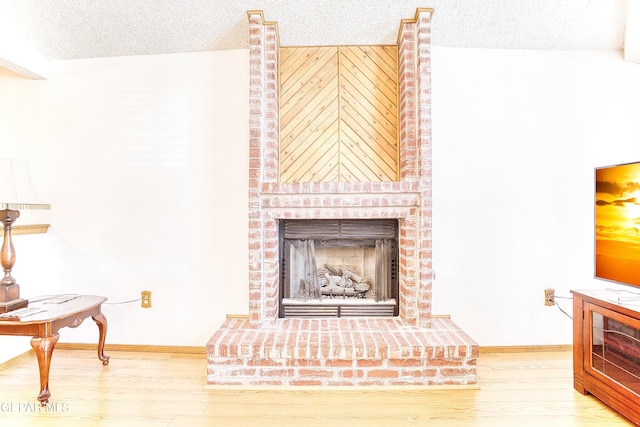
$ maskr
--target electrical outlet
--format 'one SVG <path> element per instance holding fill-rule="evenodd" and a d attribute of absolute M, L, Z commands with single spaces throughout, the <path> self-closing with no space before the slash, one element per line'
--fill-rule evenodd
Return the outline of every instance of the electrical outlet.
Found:
<path fill-rule="evenodd" d="M 545 300 L 545 306 L 551 306 L 555 305 L 555 293 L 554 289 L 550 288 L 548 288 L 544 290 Z"/>
<path fill-rule="evenodd" d="M 151 308 L 152 304 L 151 303 L 151 291 L 141 291 L 141 304 L 143 308 Z"/>

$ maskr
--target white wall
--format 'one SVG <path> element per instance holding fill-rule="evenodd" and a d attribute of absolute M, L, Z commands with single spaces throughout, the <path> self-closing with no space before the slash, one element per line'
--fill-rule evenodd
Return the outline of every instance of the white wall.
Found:
<path fill-rule="evenodd" d="M 49 81 L 30 81 L 7 72 L 0 76 L 0 156 L 28 159 L 41 196 L 52 202 L 51 227 L 46 235 L 14 237 L 17 259 L 14 271 L 24 297 L 50 293 L 80 293 L 105 295 L 111 303 L 140 298 L 140 290 L 152 290 L 152 309 L 141 309 L 139 303 L 103 306 L 109 323 L 108 343 L 204 346 L 228 313 L 247 313 L 247 272 L 248 58 L 247 50 L 55 62 Z M 79 328 L 62 330 L 60 342 L 95 342 L 98 330 L 90 319 Z M 15 341 L 0 337 L 0 348 Z"/>
<path fill-rule="evenodd" d="M 49 81 L 30 81 L 7 72 L 0 74 L 0 155 L 29 160 L 41 194 L 52 203 L 50 231 L 45 235 L 15 237 L 17 261 L 14 271 L 25 296 L 56 292 L 101 294 L 115 302 L 138 298 L 142 289 L 153 290 L 153 309 L 141 309 L 138 303 L 103 307 L 109 321 L 108 343 L 204 346 L 228 313 L 247 313 L 248 52 L 243 50 L 55 62 Z M 434 225 L 434 314 L 448 314 L 481 345 L 535 345 L 571 343 L 571 322 L 554 307 L 543 306 L 543 288 L 553 287 L 559 295 L 569 296 L 569 289 L 603 287 L 610 285 L 593 280 L 593 167 L 640 159 L 640 65 L 623 62 L 619 52 L 553 52 L 451 49 L 437 48 L 433 55 Z M 90 320 L 77 329 L 63 329 L 60 342 L 95 342 L 97 330 Z M 29 349 L 28 340 L 0 337 L 0 361 Z M 570 301 L 558 300 L 570 312 Z"/>
<path fill-rule="evenodd" d="M 572 342 L 572 323 L 557 308 L 544 306 L 543 288 L 555 288 L 557 296 L 570 296 L 570 289 L 605 288 L 611 284 L 593 279 L 594 167 L 640 160 L 640 65 L 624 62 L 619 52 L 561 52 L 435 49 L 433 56 L 433 97 L 434 267 L 436 274 L 434 285 L 434 313 L 447 313 L 482 346 L 567 344 Z M 571 314 L 571 301 L 558 299 L 559 305 Z"/>

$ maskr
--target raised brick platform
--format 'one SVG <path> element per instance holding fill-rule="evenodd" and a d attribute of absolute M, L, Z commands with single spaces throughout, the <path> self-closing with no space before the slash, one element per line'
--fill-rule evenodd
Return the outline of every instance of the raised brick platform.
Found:
<path fill-rule="evenodd" d="M 317 385 L 323 386 L 400 385 L 432 385 L 436 384 L 467 385 L 476 384 L 476 362 L 478 355 L 478 345 L 448 318 L 433 317 L 431 329 L 406 326 L 396 318 L 280 319 L 271 325 L 256 329 L 250 329 L 248 318 L 229 318 L 207 344 L 208 372 L 208 385 L 287 385 L 294 386 Z"/>

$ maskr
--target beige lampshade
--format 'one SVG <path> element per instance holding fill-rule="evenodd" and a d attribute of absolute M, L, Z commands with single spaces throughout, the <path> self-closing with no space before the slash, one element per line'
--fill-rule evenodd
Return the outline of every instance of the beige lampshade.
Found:
<path fill-rule="evenodd" d="M 25 161 L 4 158 L 0 158 L 0 210 L 8 209 L 17 210 L 50 210 L 50 204 L 44 203 L 38 194 L 33 184 L 30 173 L 29 164 Z"/>

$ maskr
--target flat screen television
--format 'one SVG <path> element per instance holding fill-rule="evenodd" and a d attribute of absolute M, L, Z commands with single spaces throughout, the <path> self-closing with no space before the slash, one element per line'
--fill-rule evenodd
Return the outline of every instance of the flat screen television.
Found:
<path fill-rule="evenodd" d="M 640 287 L 640 161 L 638 162 L 596 168 L 595 173 L 595 278 Z"/>

